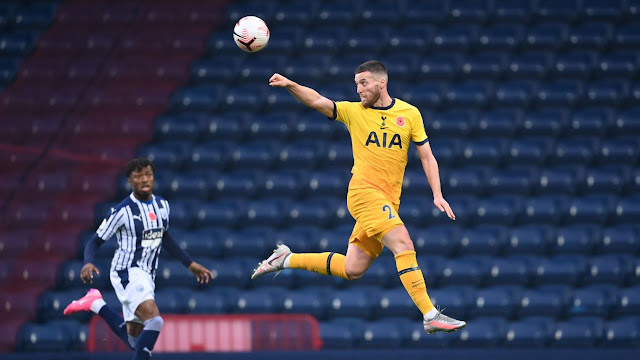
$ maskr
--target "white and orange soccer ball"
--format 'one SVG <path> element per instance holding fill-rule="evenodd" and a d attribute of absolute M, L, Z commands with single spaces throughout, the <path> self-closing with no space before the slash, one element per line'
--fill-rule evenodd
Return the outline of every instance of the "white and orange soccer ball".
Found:
<path fill-rule="evenodd" d="M 259 51 L 265 47 L 269 40 L 270 32 L 265 22 L 257 16 L 245 16 L 238 21 L 235 26 L 233 32 L 233 37 L 235 42 L 239 48 L 247 52 L 255 52 Z"/>

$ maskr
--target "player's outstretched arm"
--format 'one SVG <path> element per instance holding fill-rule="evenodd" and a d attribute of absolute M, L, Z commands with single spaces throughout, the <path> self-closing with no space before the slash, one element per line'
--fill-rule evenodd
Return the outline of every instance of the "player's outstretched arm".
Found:
<path fill-rule="evenodd" d="M 426 175 L 434 197 L 434 204 L 440 211 L 445 212 L 450 219 L 455 220 L 455 215 L 449 204 L 443 197 L 441 187 L 438 164 L 432 152 L 429 142 L 427 142 L 417 147 L 419 155 L 424 171 Z"/>
<path fill-rule="evenodd" d="M 188 268 L 196 277 L 199 283 L 203 284 L 204 283 L 208 283 L 210 279 L 213 279 L 214 277 L 210 270 L 206 268 L 200 264 L 196 262 L 192 262 L 189 266 Z"/>
<path fill-rule="evenodd" d="M 275 73 L 269 80 L 269 85 L 273 87 L 282 87 L 289 91 L 296 99 L 307 106 L 316 110 L 328 117 L 332 118 L 334 113 L 334 105 L 333 101 L 321 95 L 313 89 L 299 84 L 277 73 Z"/>

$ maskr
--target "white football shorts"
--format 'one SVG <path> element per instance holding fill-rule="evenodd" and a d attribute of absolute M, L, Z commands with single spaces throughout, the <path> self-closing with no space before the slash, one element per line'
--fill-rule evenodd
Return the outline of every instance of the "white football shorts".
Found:
<path fill-rule="evenodd" d="M 132 267 L 127 270 L 117 271 L 112 270 L 110 274 L 110 279 L 113 287 L 122 306 L 123 315 L 126 322 L 130 322 L 143 323 L 142 319 L 138 318 L 135 314 L 137 307 L 146 300 L 155 300 L 155 284 L 150 274 L 137 267 Z"/>

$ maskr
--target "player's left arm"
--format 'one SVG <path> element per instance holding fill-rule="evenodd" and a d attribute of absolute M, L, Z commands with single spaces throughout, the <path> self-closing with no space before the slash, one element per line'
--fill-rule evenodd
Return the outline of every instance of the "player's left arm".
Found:
<path fill-rule="evenodd" d="M 447 201 L 444 198 L 442 194 L 438 163 L 427 140 L 426 142 L 416 146 L 422 165 L 432 191 L 434 198 L 434 205 L 443 212 L 446 212 L 447 216 L 453 220 L 455 220 L 455 215 Z"/>
<path fill-rule="evenodd" d="M 172 256 L 176 258 L 195 275 L 199 283 L 207 283 L 214 277 L 210 270 L 198 263 L 192 260 L 190 256 L 181 248 L 173 236 L 168 231 L 163 234 L 162 244 L 163 248 L 169 252 Z"/>

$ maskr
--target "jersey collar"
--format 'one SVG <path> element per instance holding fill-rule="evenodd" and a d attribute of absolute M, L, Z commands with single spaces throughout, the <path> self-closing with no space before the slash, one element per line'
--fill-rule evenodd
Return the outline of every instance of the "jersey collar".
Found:
<path fill-rule="evenodd" d="M 147 204 L 148 205 L 152 204 L 155 198 L 155 195 L 152 194 L 152 196 L 151 200 L 147 201 L 142 201 L 136 198 L 132 191 L 132 193 L 131 192 L 130 197 L 134 202 Z"/>
<path fill-rule="evenodd" d="M 396 99 L 394 98 L 392 98 L 392 101 L 390 105 L 386 107 L 376 107 L 372 106 L 371 109 L 380 110 L 387 110 L 393 107 L 395 103 Z"/>

